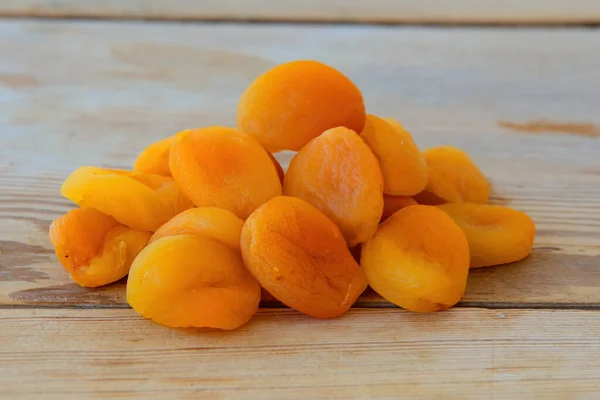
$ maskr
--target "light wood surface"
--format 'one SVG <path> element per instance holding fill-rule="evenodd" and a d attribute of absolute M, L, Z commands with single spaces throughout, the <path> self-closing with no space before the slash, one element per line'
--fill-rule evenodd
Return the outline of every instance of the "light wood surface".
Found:
<path fill-rule="evenodd" d="M 412 314 L 395 310 L 354 310 L 337 320 L 316 320 L 289 310 L 263 310 L 247 325 L 231 333 L 166 329 L 139 318 L 132 310 L 39 310 L 0 310 L 0 336 L 3 340 L 0 352 L 0 397 L 10 399 L 154 398 L 227 399 L 357 399 L 415 397 L 433 399 L 597 399 L 600 392 L 600 311 L 503 310 L 459 309 L 430 315 Z"/>
<path fill-rule="evenodd" d="M 494 183 L 495 201 L 529 212 L 539 228 L 533 255 L 521 263 L 473 271 L 463 305 L 498 307 L 600 307 L 600 140 L 589 134 L 598 123 L 600 31 L 585 29 L 484 29 L 453 29 L 205 24 L 183 25 L 135 23 L 26 21 L 0 22 L 0 50 L 3 55 L 0 73 L 0 267 L 0 304 L 124 307 L 123 283 L 89 291 L 74 285 L 55 258 L 46 236 L 50 221 L 73 206 L 59 195 L 60 182 L 77 166 L 86 164 L 128 168 L 144 145 L 188 127 L 219 124 L 233 124 L 237 99 L 247 84 L 258 74 L 273 65 L 290 59 L 316 58 L 336 66 L 351 77 L 362 89 L 371 113 L 399 118 L 423 147 L 451 143 L 468 151 Z M 539 120 L 558 129 L 527 131 L 527 122 Z M 358 303 L 363 306 L 383 305 L 377 296 L 368 292 Z M 277 155 L 285 164 L 290 158 L 290 153 Z"/>
<path fill-rule="evenodd" d="M 322 22 L 397 23 L 432 24 L 591 24 L 600 22 L 600 3 L 595 0 L 435 0 L 224 0 L 101 0 L 3 0 L 0 4 L 0 16 L 114 18 L 119 19 L 226 20 L 291 21 Z"/>

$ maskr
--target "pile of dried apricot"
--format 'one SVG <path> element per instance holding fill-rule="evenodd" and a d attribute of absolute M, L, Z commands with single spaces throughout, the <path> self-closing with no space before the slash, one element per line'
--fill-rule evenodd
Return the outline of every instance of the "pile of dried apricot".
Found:
<path fill-rule="evenodd" d="M 213 126 L 185 130 L 156 142 L 141 152 L 130 171 L 81 166 L 63 182 L 60 193 L 80 206 L 53 221 L 49 235 L 60 262 L 79 286 L 94 287 L 110 284 L 128 275 L 126 299 L 136 312 L 160 324 L 173 327 L 206 327 L 230 330 L 245 324 L 258 310 L 262 289 L 284 304 L 310 316 L 327 319 L 345 314 L 368 286 L 390 302 L 413 312 L 428 312 L 447 309 L 459 302 L 465 291 L 469 269 L 509 263 L 523 259 L 531 252 L 536 228 L 528 214 L 502 206 L 488 204 L 491 184 L 466 153 L 450 145 L 420 151 L 411 134 L 395 120 L 367 114 L 361 92 L 348 78 L 334 68 L 315 61 L 297 61 L 280 65 L 258 77 L 239 98 L 236 127 Z M 297 151 L 285 173 L 272 153 L 283 150 Z"/>

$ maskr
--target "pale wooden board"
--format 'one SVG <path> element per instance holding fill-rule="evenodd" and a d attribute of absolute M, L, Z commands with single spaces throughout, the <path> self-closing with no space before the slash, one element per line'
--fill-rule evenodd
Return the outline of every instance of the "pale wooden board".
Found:
<path fill-rule="evenodd" d="M 423 147 L 447 143 L 465 148 L 493 181 L 497 200 L 531 213 L 539 229 L 534 255 L 521 263 L 472 272 L 464 304 L 509 307 L 598 307 L 600 303 L 600 138 L 571 134 L 526 134 L 498 127 L 498 120 L 518 122 L 541 119 L 559 122 L 600 123 L 597 106 L 600 102 L 600 31 L 581 29 L 463 29 L 202 24 L 186 25 L 100 22 L 5 21 L 0 24 L 0 143 L 0 304 L 18 304 L 124 306 L 122 284 L 98 290 L 84 290 L 71 283 L 53 255 L 47 239 L 48 223 L 72 206 L 58 194 L 61 180 L 73 169 L 82 164 L 122 167 L 130 166 L 137 152 L 150 142 L 189 127 L 233 123 L 238 95 L 257 74 L 282 61 L 314 57 L 340 68 L 362 87 L 370 112 L 399 118 Z M 382 304 L 377 296 L 369 295 L 360 300 L 362 305 Z"/>
<path fill-rule="evenodd" d="M 288 310 L 263 310 L 247 325 L 232 333 L 174 330 L 165 328 L 141 319 L 130 310 L 22 310 L 0 310 L 0 385 L 2 398 L 13 399 L 151 398 L 264 399 L 355 399 L 408 397 L 462 399 L 597 399 L 600 393 L 600 311 L 500 310 L 462 309 L 427 315 L 411 314 L 396 310 L 353 310 L 338 320 L 316 320 Z"/>
<path fill-rule="evenodd" d="M 3 0 L 0 4 L 0 16 L 124 18 L 143 19 L 292 21 L 323 22 L 411 23 L 424 24 L 431 23 L 448 24 L 588 24 L 600 22 L 600 3 L 595 0 L 435 0 L 224 0 L 82 0 Z"/>

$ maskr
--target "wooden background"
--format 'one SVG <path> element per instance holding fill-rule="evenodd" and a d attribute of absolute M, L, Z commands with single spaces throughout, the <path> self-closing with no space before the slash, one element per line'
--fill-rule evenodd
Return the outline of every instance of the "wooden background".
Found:
<path fill-rule="evenodd" d="M 396 398 L 401 395 L 431 398 L 574 398 L 597 399 L 600 394 L 600 31 L 592 26 L 600 21 L 600 4 L 595 1 L 371 1 L 158 1 L 3 0 L 0 4 L 0 290 L 0 398 L 164 397 L 169 398 Z M 140 319 L 124 302 L 124 282 L 91 291 L 76 286 L 57 262 L 47 238 L 49 222 L 73 206 L 59 196 L 59 184 L 72 169 L 84 164 L 128 168 L 144 145 L 188 127 L 233 123 L 238 96 L 256 75 L 282 61 L 315 58 L 341 69 L 362 88 L 369 112 L 400 119 L 422 147 L 451 143 L 467 150 L 494 183 L 494 202 L 529 212 L 539 228 L 532 256 L 512 265 L 472 271 L 465 299 L 452 311 L 428 315 L 409 314 L 391 306 L 369 291 L 345 317 L 327 321 L 313 320 L 268 301 L 253 321 L 235 333 L 171 330 Z M 285 165 L 291 154 L 277 155 Z"/>

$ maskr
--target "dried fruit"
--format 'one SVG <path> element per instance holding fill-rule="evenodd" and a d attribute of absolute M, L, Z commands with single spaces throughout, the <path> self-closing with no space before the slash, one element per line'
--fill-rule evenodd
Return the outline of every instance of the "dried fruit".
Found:
<path fill-rule="evenodd" d="M 368 147 L 355 132 L 343 127 L 338 127 L 327 131 L 307 144 L 291 161 L 284 182 L 284 195 L 301 198 L 317 208 L 338 225 L 350 247 L 369 239 L 375 234 L 383 211 L 383 180 L 380 168 L 376 158 Z"/>
<path fill-rule="evenodd" d="M 64 182 L 61 188 L 61 194 L 82 207 L 93 208 L 113 217 L 120 223 L 136 230 L 153 232 L 164 223 L 182 211 L 191 207 L 191 202 L 181 192 L 178 185 L 172 178 L 156 175 L 143 174 L 129 171 L 104 169 L 94 167 L 84 166 L 73 172 Z"/>
<path fill-rule="evenodd" d="M 410 196 L 420 193 L 425 187 L 427 183 L 427 165 L 423 155 L 413 140 L 412 135 L 399 125 L 390 123 L 383 119 L 373 115 L 367 115 L 365 127 L 361 133 L 361 136 L 369 146 L 379 161 L 383 177 L 385 194 L 397 196 Z"/>
<path fill-rule="evenodd" d="M 382 220 L 384 220 L 388 218 L 396 212 L 406 207 L 419 204 L 411 197 L 384 195 L 383 197 L 384 201 L 384 205 L 383 209 Z"/>
<path fill-rule="evenodd" d="M 152 174 L 166 176 L 171 176 L 169 165 L 169 154 L 171 145 L 175 140 L 176 136 L 172 136 L 156 142 L 144 149 L 137 158 L 134 164 L 134 169 L 135 171 L 147 174 Z"/>
<path fill-rule="evenodd" d="M 402 209 L 383 222 L 373 238 L 362 245 L 361 263 L 370 286 L 378 293 L 390 302 L 409 310 L 419 312 L 430 312 L 450 308 L 460 300 L 465 291 L 469 266 L 469 249 L 467 241 L 461 230 L 448 215 L 435 207 L 418 205 Z"/>
<path fill-rule="evenodd" d="M 469 244 L 470 252 L 470 267 L 474 268 L 504 264 L 518 261 L 528 256 L 532 249 L 536 228 L 532 219 L 525 213 L 504 206 L 462 203 L 440 205 L 438 207 L 452 217 L 457 224 L 463 231 Z"/>
<path fill-rule="evenodd" d="M 131 268 L 127 284 L 127 301 L 137 313 L 160 324 L 172 327 L 206 327 L 227 330 L 235 329 L 248 321 L 255 313 L 259 304 L 261 292 L 258 284 L 245 268 L 239 252 L 216 240 L 204 236 L 192 235 L 176 235 L 158 239 L 144 249 L 135 260 Z"/>
<path fill-rule="evenodd" d="M 259 206 L 271 198 L 281 194 L 281 185 L 276 168 L 268 154 L 254 139 L 235 129 L 223 127 L 210 127 L 187 131 L 178 135 L 171 148 L 169 162 L 172 175 L 190 199 L 199 207 L 216 207 L 230 210 L 239 217 L 244 219 Z"/>
<path fill-rule="evenodd" d="M 228 210 L 210 207 L 201 207 L 187 210 L 179 214 L 170 220 L 158 229 L 151 238 L 149 244 L 163 237 L 185 234 L 189 234 L 204 236 L 212 238 L 236 250 L 240 251 L 240 238 L 242 227 L 245 222 Z"/>
<path fill-rule="evenodd" d="M 452 146 L 441 146 L 429 149 L 424 152 L 428 167 L 428 182 L 426 187 L 422 192 L 415 196 L 415 200 L 420 204 L 436 205 L 440 204 L 464 202 L 485 204 L 488 200 L 490 195 L 490 186 L 486 178 L 465 152 Z"/>
<path fill-rule="evenodd" d="M 277 66 L 257 78 L 241 96 L 237 110 L 237 128 L 253 136 L 269 151 L 291 150 L 298 151 L 307 143 L 328 129 L 343 126 L 358 132 L 362 131 L 365 123 L 365 108 L 361 92 L 348 78 L 334 68 L 315 61 L 295 61 Z"/>
<path fill-rule="evenodd" d="M 147 232 L 136 231 L 120 224 L 113 218 L 94 209 L 86 208 L 72 210 L 52 222 L 49 231 L 49 238 L 54 247 L 57 258 L 70 274 L 73 281 L 84 287 L 97 287 L 117 281 L 127 274 L 134 259 L 147 243 L 151 234 Z"/>
<path fill-rule="evenodd" d="M 347 311 L 366 287 L 367 283 L 363 272 L 351 254 L 338 227 L 322 213 L 308 203 L 296 198 L 281 196 L 272 199 L 255 211 L 245 222 L 242 232 L 241 245 L 244 262 L 252 274 L 266 290 L 283 303 L 299 311 L 315 317 L 328 318 L 339 316 Z"/>

